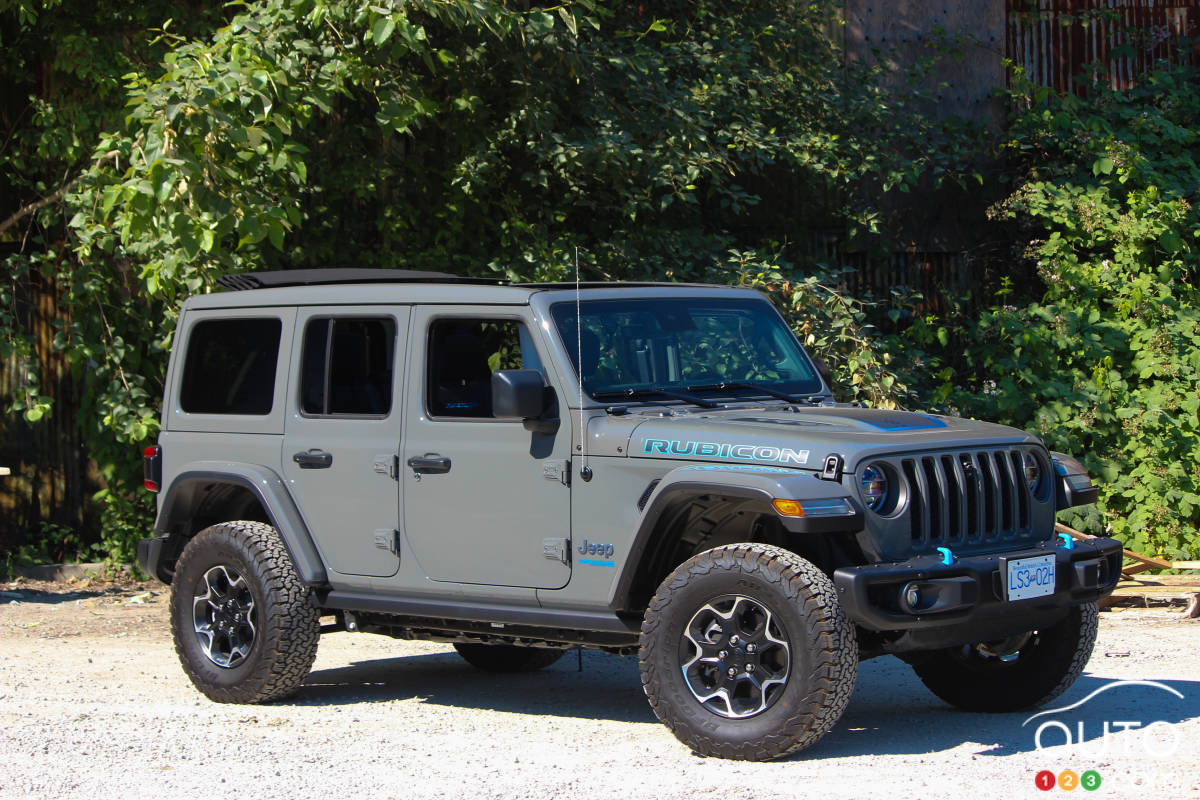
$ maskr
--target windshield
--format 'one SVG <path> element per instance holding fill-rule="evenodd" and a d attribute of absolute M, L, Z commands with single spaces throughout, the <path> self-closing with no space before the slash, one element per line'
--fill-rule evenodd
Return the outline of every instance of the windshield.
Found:
<path fill-rule="evenodd" d="M 584 389 L 593 397 L 640 396 L 669 400 L 672 392 L 741 394 L 751 396 L 759 385 L 765 395 L 810 395 L 823 391 L 811 363 L 775 310 L 763 300 L 673 298 L 669 299 L 604 300 L 583 301 L 580 305 L 581 325 L 577 320 L 575 302 L 557 303 L 550 308 L 554 321 L 576 371 L 581 371 Z"/>

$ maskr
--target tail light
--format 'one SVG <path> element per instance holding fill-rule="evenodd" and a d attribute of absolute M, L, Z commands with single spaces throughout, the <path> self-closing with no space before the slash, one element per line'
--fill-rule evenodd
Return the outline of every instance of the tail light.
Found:
<path fill-rule="evenodd" d="M 158 444 L 144 448 L 144 486 L 148 491 L 157 492 L 161 490 L 162 470 L 162 449 Z"/>

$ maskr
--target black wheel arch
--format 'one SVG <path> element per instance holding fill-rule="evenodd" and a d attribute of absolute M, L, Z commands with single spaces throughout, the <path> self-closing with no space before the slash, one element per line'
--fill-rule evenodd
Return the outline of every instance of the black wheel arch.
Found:
<path fill-rule="evenodd" d="M 620 612 L 643 612 L 662 580 L 680 564 L 703 550 L 728 544 L 751 542 L 782 547 L 807 559 L 829 574 L 839 566 L 861 563 L 863 558 L 851 530 L 837 530 L 835 526 L 815 526 L 817 530 L 800 531 L 794 520 L 789 521 L 791 530 L 773 509 L 771 493 L 751 487 L 677 481 L 652 493 L 631 546 L 614 594 L 613 610 Z"/>
<path fill-rule="evenodd" d="M 163 541 L 155 563 L 142 566 L 168 584 L 171 580 L 175 563 L 189 540 L 199 532 L 217 523 L 234 520 L 249 520 L 267 523 L 276 529 L 302 583 L 312 588 L 327 585 L 327 571 L 300 512 L 278 476 L 264 466 L 240 466 L 232 470 L 195 469 L 178 473 L 161 495 L 154 535 Z"/>

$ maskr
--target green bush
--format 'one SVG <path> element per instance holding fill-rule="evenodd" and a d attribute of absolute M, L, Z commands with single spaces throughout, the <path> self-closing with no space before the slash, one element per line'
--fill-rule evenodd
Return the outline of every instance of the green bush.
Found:
<path fill-rule="evenodd" d="M 1069 515 L 1066 520 L 1094 533 L 1110 532 L 1136 550 L 1187 560 L 1200 556 L 1196 533 L 1200 520 L 1200 318 L 1200 214 L 1195 206 L 1200 178 L 1200 76 L 1193 67 L 1171 67 L 1144 76 L 1127 92 L 1092 86 L 1086 99 L 1051 92 L 1018 79 L 1012 98 L 1018 110 L 1007 132 L 1005 154 L 1015 173 L 1012 192 L 990 211 L 1033 263 L 1045 291 L 1039 299 L 1021 302 L 1011 285 L 978 320 L 959 320 L 943 338 L 958 341 L 963 369 L 949 369 L 947 358 L 931 356 L 931 326 L 921 323 L 909 330 L 902 344 L 934 361 L 937 380 L 917 386 L 925 398 L 975 415 L 1016 425 L 1044 438 L 1049 446 L 1079 456 L 1103 487 L 1096 512 Z"/>
<path fill-rule="evenodd" d="M 709 280 L 758 289 L 772 299 L 807 350 L 830 366 L 836 398 L 843 402 L 860 402 L 876 407 L 899 408 L 913 399 L 907 386 L 893 369 L 891 346 L 898 343 L 883 336 L 870 319 L 874 310 L 869 303 L 848 296 L 836 288 L 841 275 L 820 265 L 801 270 L 777 257 L 764 259 L 755 252 L 735 250 L 708 275 Z"/>

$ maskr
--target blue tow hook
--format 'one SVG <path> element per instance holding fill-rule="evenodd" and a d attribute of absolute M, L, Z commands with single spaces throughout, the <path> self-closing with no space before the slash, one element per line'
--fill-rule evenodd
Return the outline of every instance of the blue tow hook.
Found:
<path fill-rule="evenodd" d="M 942 547 L 938 547 L 937 550 L 942 556 L 942 563 L 945 565 L 952 565 L 955 561 L 955 557 L 949 548 Z"/>
<path fill-rule="evenodd" d="M 1068 550 L 1074 550 L 1074 540 L 1068 533 L 1059 533 L 1058 536 L 1062 541 L 1061 546 Z"/>

